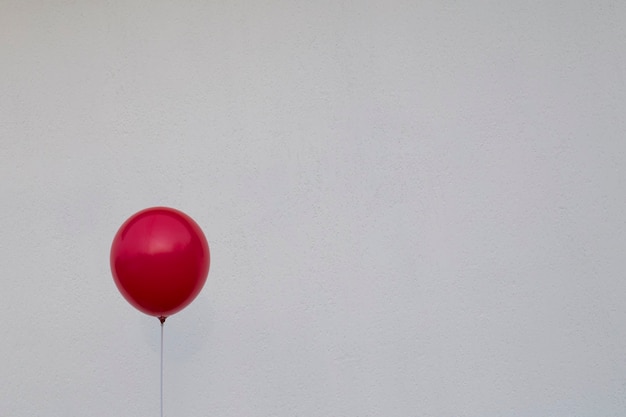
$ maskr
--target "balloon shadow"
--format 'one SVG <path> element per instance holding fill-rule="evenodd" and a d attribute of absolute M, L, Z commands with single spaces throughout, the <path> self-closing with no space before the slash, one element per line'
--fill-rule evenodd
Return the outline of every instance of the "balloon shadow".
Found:
<path fill-rule="evenodd" d="M 213 313 L 208 297 L 200 294 L 193 302 L 182 311 L 166 319 L 164 326 L 164 360 L 182 363 L 186 362 L 202 352 L 208 339 Z M 141 327 L 144 341 L 156 355 L 160 355 L 161 332 L 159 318 L 144 315 L 141 319 Z"/>

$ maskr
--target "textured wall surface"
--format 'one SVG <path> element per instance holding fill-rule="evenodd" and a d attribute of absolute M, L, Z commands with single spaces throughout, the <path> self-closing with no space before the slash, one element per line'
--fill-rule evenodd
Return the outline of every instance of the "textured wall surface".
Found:
<path fill-rule="evenodd" d="M 171 416 L 294 417 L 622 416 L 626 407 L 626 29 L 625 1 L 236 1 L 0 1 L 0 416 L 157 416 L 159 409 L 159 322 L 132 309 L 118 293 L 109 274 L 108 255 L 114 232 L 130 214 L 155 204 L 176 207 L 193 216 L 204 229 L 213 251 L 208 283 L 194 304 L 166 322 L 165 414 Z"/>

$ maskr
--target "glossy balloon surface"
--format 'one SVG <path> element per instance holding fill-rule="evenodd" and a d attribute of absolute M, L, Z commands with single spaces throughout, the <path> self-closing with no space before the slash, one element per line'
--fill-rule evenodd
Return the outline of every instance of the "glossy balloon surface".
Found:
<path fill-rule="evenodd" d="M 210 262 L 210 255 L 208 243 L 201 229 L 189 216 L 175 209 L 163 207 L 155 207 L 140 211 L 129 218 L 119 229 L 113 240 L 110 256 L 110 265 L 115 283 L 120 292 L 129 303 L 142 312 L 152 316 L 165 318 L 178 312 L 191 303 L 198 295 L 207 279 Z"/>

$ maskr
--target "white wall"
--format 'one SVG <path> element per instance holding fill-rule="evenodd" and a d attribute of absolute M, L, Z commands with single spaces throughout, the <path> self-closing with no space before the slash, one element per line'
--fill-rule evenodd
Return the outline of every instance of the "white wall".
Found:
<path fill-rule="evenodd" d="M 165 412 L 170 416 L 382 416 L 618 416 L 626 410 L 626 140 L 626 1 L 230 1 L 0 1 L 0 313 L 0 416 L 158 416 L 159 322 L 132 309 L 116 291 L 108 266 L 109 247 L 115 231 L 127 217 L 146 206 L 169 205 L 189 213 L 204 228 L 212 248 L 212 265 L 207 286 L 192 305 L 166 324 Z"/>

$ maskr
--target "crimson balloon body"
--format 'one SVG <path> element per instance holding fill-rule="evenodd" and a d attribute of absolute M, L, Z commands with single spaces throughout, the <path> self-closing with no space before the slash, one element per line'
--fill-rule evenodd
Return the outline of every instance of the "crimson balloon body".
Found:
<path fill-rule="evenodd" d="M 189 216 L 175 209 L 164 207 L 155 207 L 140 211 L 129 218 L 119 229 L 113 240 L 110 256 L 110 265 L 116 286 L 127 301 L 143 313 L 163 319 L 180 311 L 192 302 L 200 292 L 207 278 L 210 262 L 210 255 L 208 243 L 201 229 Z"/>

